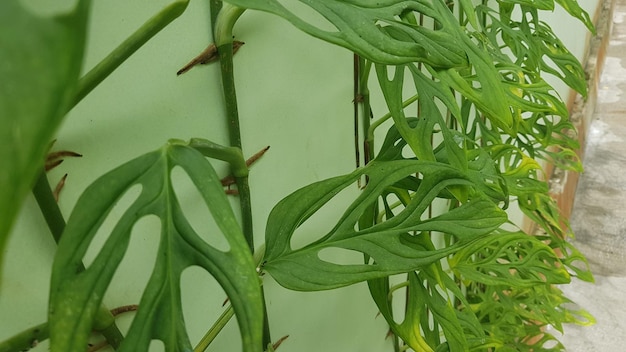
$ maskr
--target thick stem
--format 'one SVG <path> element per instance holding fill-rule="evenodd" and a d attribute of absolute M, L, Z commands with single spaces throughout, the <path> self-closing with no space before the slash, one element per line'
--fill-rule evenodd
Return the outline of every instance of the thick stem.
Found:
<path fill-rule="evenodd" d="M 184 12 L 189 2 L 188 0 L 181 0 L 170 4 L 146 22 L 136 31 L 124 41 L 99 63 L 80 79 L 78 86 L 78 91 L 74 100 L 72 107 L 77 104 L 90 92 L 107 77 L 129 57 L 154 36 L 170 23 Z"/>
<path fill-rule="evenodd" d="M 245 9 L 236 7 L 227 3 L 222 5 L 221 9 L 215 20 L 213 33 L 220 60 L 222 83 L 229 135 L 230 146 L 243 150 L 242 145 L 234 76 L 233 53 L 233 38 L 232 29 L 236 21 L 243 13 Z M 254 242 L 251 201 L 249 185 L 247 176 L 239 176 L 235 175 L 235 179 L 239 196 L 243 235 L 249 246 L 252 253 L 254 253 Z M 271 342 L 271 338 L 265 303 L 263 298 L 264 312 L 264 320 L 263 341 L 264 347 Z M 212 9 L 218 6 L 212 3 Z"/>
<path fill-rule="evenodd" d="M 227 3 L 222 5 L 220 10 L 215 20 L 214 33 L 214 38 L 215 44 L 218 48 L 218 52 L 220 46 L 228 44 L 232 46 L 233 38 L 232 30 L 236 21 L 245 11 L 245 9 Z"/>
<path fill-rule="evenodd" d="M 215 24 L 217 20 L 217 17 L 224 3 L 220 0 L 210 0 L 210 8 L 211 24 Z M 213 37 L 213 41 L 215 42 L 215 37 Z"/>
<path fill-rule="evenodd" d="M 48 323 L 44 323 L 28 329 L 11 337 L 11 338 L 5 340 L 0 343 L 0 352 L 8 352 L 25 351 L 35 347 L 39 342 L 47 340 L 49 337 L 49 330 Z"/>
<path fill-rule="evenodd" d="M 239 119 L 236 94 L 232 56 L 233 52 L 231 36 L 231 42 L 217 46 L 220 58 L 222 81 L 229 136 L 230 146 L 242 149 L 241 133 Z M 249 185 L 247 176 L 239 177 L 235 176 L 235 179 L 239 196 L 243 234 L 252 252 L 254 249 L 253 228 Z M 217 29 L 216 31 L 216 42 L 217 40 Z"/>

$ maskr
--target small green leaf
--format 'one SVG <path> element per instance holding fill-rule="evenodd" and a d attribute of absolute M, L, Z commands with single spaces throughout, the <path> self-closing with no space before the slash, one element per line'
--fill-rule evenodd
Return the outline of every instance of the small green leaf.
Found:
<path fill-rule="evenodd" d="M 570 282 L 570 276 L 552 249 L 535 237 L 519 232 L 514 233 L 497 233 L 485 238 L 476 241 L 457 252 L 449 261 L 451 268 L 458 272 L 462 278 L 489 285 L 510 285 L 521 288 L 533 286 L 539 284 L 561 284 Z"/>
<path fill-rule="evenodd" d="M 432 218 L 422 219 L 422 215 L 439 194 L 452 187 L 462 186 L 471 188 L 473 184 L 469 176 L 445 164 L 411 160 L 385 162 L 373 161 L 366 167 L 347 175 L 333 178 L 312 184 L 293 193 L 278 203 L 269 216 L 266 232 L 267 249 L 264 268 L 283 286 L 295 290 L 325 290 L 399 273 L 413 271 L 430 264 L 456 251 L 466 243 L 491 232 L 506 220 L 506 214 L 493 203 L 476 191 L 470 192 L 471 198 L 459 207 Z M 362 193 L 348 208 L 333 229 L 321 239 L 302 248 L 293 251 L 290 244 L 296 229 L 335 195 L 364 175 L 368 176 L 369 183 Z M 389 187 L 410 175 L 420 174 L 421 181 L 404 210 L 391 219 L 362 230 L 354 229 L 360 217 L 378 198 Z M 325 248 L 337 248 L 360 252 L 371 258 L 372 263 L 343 265 L 322 260 L 318 254 Z M 440 249 L 432 250 L 425 248 L 420 241 L 421 231 L 440 231 L 454 236 L 457 240 L 454 245 Z"/>
<path fill-rule="evenodd" d="M 549 325 L 557 330 L 562 331 L 564 323 L 572 323 L 580 325 L 589 325 L 594 323 L 594 319 L 585 311 L 568 309 L 572 301 L 563 296 L 563 292 L 555 285 L 536 285 L 531 287 L 519 288 L 506 285 L 491 286 L 487 285 L 481 289 L 468 292 L 468 298 L 472 303 L 472 309 L 483 323 L 483 327 L 488 336 L 501 347 L 509 346 L 501 350 L 510 351 L 524 351 L 528 352 L 537 351 L 538 345 L 519 344 L 519 337 L 538 337 L 546 335 L 545 340 L 559 341 L 545 329 Z M 541 351 L 563 351 L 557 345 L 553 348 L 539 349 Z"/>
<path fill-rule="evenodd" d="M 2 163 L 0 170 L 0 240 L 0 258 L 10 229 L 24 198 L 32 186 L 39 171 L 43 169 L 44 158 L 50 142 L 68 109 L 75 91 L 81 67 L 85 42 L 86 22 L 90 4 L 89 0 L 80 0 L 72 13 L 63 16 L 47 18 L 36 15 L 23 8 L 17 0 L 0 1 L 0 51 L 2 55 L 0 66 L 0 127 L 0 159 Z"/>
<path fill-rule="evenodd" d="M 560 6 L 566 10 L 569 14 L 583 22 L 588 29 L 595 35 L 595 27 L 588 13 L 582 9 L 576 0 L 555 0 Z"/>
<path fill-rule="evenodd" d="M 371 294 L 382 315 L 387 321 L 392 331 L 416 351 L 467 351 L 469 346 L 485 340 L 485 335 L 477 318 L 470 312 L 463 312 L 456 307 L 454 303 L 469 306 L 456 282 L 442 268 L 441 263 L 434 263 L 418 272 L 408 273 L 406 282 L 390 287 L 387 279 L 380 279 L 368 281 Z M 401 300 L 405 310 L 404 319 L 398 323 L 394 313 L 399 303 L 393 301 L 396 297 Z M 406 294 L 393 294 L 396 289 L 407 288 Z M 422 331 L 423 335 L 416 333 Z"/>
<path fill-rule="evenodd" d="M 70 217 L 55 258 L 52 275 L 49 318 L 52 351 L 84 351 L 95 314 L 110 282 L 126 251 L 134 224 L 144 216 L 155 215 L 161 219 L 161 235 L 154 239 L 160 243 L 154 270 L 145 289 L 135 318 L 119 351 L 145 351 L 153 338 L 163 341 L 166 351 L 191 351 L 191 346 L 185 328 L 181 303 L 180 281 L 182 270 L 196 264 L 212 274 L 228 294 L 238 320 L 245 351 L 262 351 L 262 303 L 258 277 L 252 257 L 215 171 L 201 153 L 190 147 L 176 143 L 170 143 L 161 149 L 141 156 L 106 174 L 97 180 L 83 193 Z M 230 247 L 228 252 L 221 251 L 208 244 L 193 230 L 179 204 L 172 185 L 170 175 L 172 168 L 179 166 L 185 171 L 202 197 Z M 107 215 L 126 191 L 136 185 L 141 185 L 141 194 L 125 211 L 113 228 L 93 262 L 82 272 L 77 272 L 86 251 Z"/>

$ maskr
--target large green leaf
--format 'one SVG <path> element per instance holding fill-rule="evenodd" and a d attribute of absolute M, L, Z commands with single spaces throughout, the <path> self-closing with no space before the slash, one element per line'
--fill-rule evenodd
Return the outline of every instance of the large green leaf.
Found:
<path fill-rule="evenodd" d="M 455 143 L 467 137 L 442 125 L 440 129 L 445 135 L 441 144 L 430 148 L 436 161 L 465 169 L 470 179 L 474 182 L 474 186 L 491 199 L 495 203 L 508 202 L 508 195 L 505 185 L 506 180 L 495 167 L 495 162 L 485 150 L 472 149 L 467 152 L 462 150 L 458 153 L 460 149 Z M 408 143 L 399 132 L 399 128 L 405 128 L 405 134 L 409 134 L 409 139 L 416 135 L 421 135 L 428 141 L 434 141 L 437 136 L 433 128 L 435 124 L 428 124 L 429 117 L 419 118 L 405 118 L 403 113 L 399 114 L 404 121 L 390 127 L 380 149 L 376 159 L 380 161 L 404 160 L 403 151 Z M 394 186 L 411 191 L 416 191 L 422 181 L 414 176 L 409 176 Z M 454 199 L 453 194 L 439 194 L 441 198 Z M 450 161 L 450 150 L 457 157 L 456 161 Z M 464 163 L 458 159 L 459 153 L 467 159 Z M 418 145 L 423 145 L 420 140 Z M 424 128 L 425 125 L 431 129 Z M 526 177 L 527 173 L 522 175 Z"/>
<path fill-rule="evenodd" d="M 411 160 L 399 160 L 386 162 L 374 161 L 367 166 L 348 175 L 333 178 L 312 184 L 293 193 L 278 203 L 269 216 L 266 232 L 267 249 L 264 267 L 281 285 L 294 290 L 325 290 L 399 273 L 412 271 L 428 265 L 456 251 L 464 245 L 492 231 L 506 221 L 506 214 L 478 191 L 473 190 L 469 199 L 457 208 L 430 218 L 422 218 L 424 213 L 439 194 L 451 188 L 460 186 L 472 188 L 473 183 L 469 176 L 450 166 L 439 163 Z M 368 177 L 368 184 L 360 195 L 347 209 L 331 231 L 320 239 L 299 249 L 292 249 L 291 240 L 297 228 L 340 191 L 364 175 Z M 387 188 L 410 175 L 417 175 L 422 180 L 404 210 L 391 219 L 362 230 L 355 229 L 359 219 Z M 331 248 L 360 252 L 371 259 L 368 263 L 341 264 L 323 260 L 319 255 L 321 250 Z M 419 238 L 424 231 L 440 231 L 455 237 L 458 241 L 453 245 L 439 249 L 426 249 Z"/>
<path fill-rule="evenodd" d="M 388 64 L 398 64 L 412 62 L 423 62 L 435 67 L 456 67 L 466 65 L 467 61 L 465 43 L 457 41 L 463 31 L 456 19 L 443 0 L 386 0 L 382 1 L 358 0 L 345 1 L 329 0 L 298 0 L 302 3 L 321 15 L 336 28 L 336 31 L 323 29 L 317 26 L 315 21 L 309 21 L 288 10 L 278 0 L 228 0 L 227 2 L 237 6 L 269 12 L 284 18 L 303 31 L 329 42 L 345 47 L 374 62 Z M 419 13 L 439 24 L 436 30 L 397 20 L 410 12 Z M 471 21 L 475 22 L 475 16 L 466 1 L 463 9 L 467 15 L 472 16 Z"/>
<path fill-rule="evenodd" d="M 2 163 L 0 170 L 0 256 L 4 252 L 3 247 L 15 217 L 20 208 L 24 198 L 33 184 L 38 171 L 43 169 L 44 158 L 51 139 L 66 113 L 75 91 L 81 66 L 85 42 L 86 21 L 90 0 L 80 0 L 72 13 L 63 16 L 48 18 L 37 16 L 21 6 L 19 0 L 6 0 L 0 2 L 0 50 L 2 57 L 0 68 L 0 137 L 0 159 Z"/>
<path fill-rule="evenodd" d="M 261 337 L 263 314 L 258 275 L 250 252 L 227 200 L 220 182 L 212 167 L 200 152 L 177 142 L 172 142 L 158 150 L 137 158 L 102 176 L 83 193 L 70 217 L 55 259 L 52 276 L 49 319 L 50 323 L 51 349 L 57 351 L 84 351 L 95 314 L 110 282 L 128 247 L 132 228 L 137 221 L 148 215 L 157 215 L 161 221 L 161 235 L 153 239 L 160 242 L 153 272 L 143 294 L 138 311 L 119 351 L 146 351 L 152 339 L 162 340 L 167 351 L 191 351 L 191 346 L 185 329 L 180 295 L 181 273 L 185 268 L 195 265 L 203 268 L 214 276 L 227 293 L 237 315 L 245 351 L 262 351 Z M 173 167 L 181 167 L 190 178 L 206 204 L 230 247 L 227 252 L 216 249 L 204 241 L 192 228 L 181 208 L 173 188 L 170 174 Z M 131 187 L 141 185 L 141 194 L 125 211 L 114 226 L 93 262 L 82 272 L 76 272 L 91 242 L 111 210 Z"/>

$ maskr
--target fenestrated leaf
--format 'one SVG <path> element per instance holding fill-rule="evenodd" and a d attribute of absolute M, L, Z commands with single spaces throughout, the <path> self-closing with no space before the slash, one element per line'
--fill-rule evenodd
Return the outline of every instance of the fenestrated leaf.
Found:
<path fill-rule="evenodd" d="M 519 122 L 521 118 L 521 113 L 528 112 L 540 112 L 562 116 L 568 116 L 568 112 L 567 108 L 559 96 L 554 93 L 554 89 L 536 73 L 524 70 L 510 63 L 500 63 L 496 66 L 504 78 L 503 83 L 509 97 L 509 104 L 519 112 L 515 122 Z"/>
<path fill-rule="evenodd" d="M 538 235 L 537 238 L 548 243 L 551 248 L 561 254 L 559 258 L 563 264 L 568 270 L 571 276 L 577 277 L 578 279 L 589 282 L 594 282 L 594 278 L 587 260 L 583 254 L 569 241 L 569 238 L 556 238 L 553 236 Z"/>
<path fill-rule="evenodd" d="M 144 216 L 155 215 L 161 219 L 161 235 L 154 238 L 159 244 L 154 270 L 145 289 L 136 315 L 119 351 L 146 351 L 152 339 L 162 340 L 167 351 L 190 351 L 191 347 L 184 324 L 180 293 L 181 273 L 187 267 L 197 265 L 211 273 L 228 294 L 238 319 L 245 351 L 262 351 L 262 304 L 258 275 L 250 252 L 227 200 L 218 177 L 208 161 L 197 150 L 173 141 L 159 150 L 141 156 L 106 174 L 97 180 L 83 193 L 70 217 L 54 261 L 52 277 L 49 320 L 50 324 L 51 349 L 58 351 L 84 351 L 91 330 L 93 318 L 111 280 L 127 249 L 133 225 Z M 170 172 L 177 165 L 185 171 L 202 197 L 230 247 L 228 252 L 221 251 L 208 244 L 193 230 L 179 204 L 171 183 Z M 82 272 L 77 272 L 86 251 L 107 215 L 126 191 L 136 185 L 141 185 L 141 194 L 125 211 L 113 228 L 93 262 Z"/>
<path fill-rule="evenodd" d="M 590 325 L 594 323 L 594 319 L 585 311 L 568 309 L 572 301 L 563 295 L 557 285 L 539 285 L 519 288 L 505 285 L 492 286 L 488 285 L 479 290 L 468 293 L 472 302 L 472 308 L 482 322 L 486 333 L 500 346 L 509 346 L 511 347 L 496 350 L 515 351 L 537 351 L 537 345 L 519 344 L 519 337 L 538 337 L 546 335 L 548 340 L 557 341 L 546 328 L 549 325 L 557 330 L 562 331 L 563 323 L 573 323 L 581 325 Z M 543 351 L 561 351 L 557 345 L 553 348 L 539 349 Z"/>
<path fill-rule="evenodd" d="M 432 263 L 454 252 L 467 243 L 492 231 L 506 221 L 506 214 L 493 203 L 476 191 L 471 192 L 470 200 L 456 208 L 437 216 L 423 219 L 422 214 L 445 188 L 457 186 L 472 187 L 472 181 L 466 174 L 445 164 L 412 160 L 383 162 L 373 161 L 366 167 L 347 175 L 333 178 L 312 184 L 296 191 L 278 203 L 269 216 L 266 232 L 267 249 L 264 268 L 283 286 L 295 290 L 324 290 L 348 285 L 362 281 L 415 270 Z M 365 174 L 370 181 L 359 197 L 351 204 L 331 231 L 319 240 L 294 251 L 290 244 L 296 229 L 341 190 L 352 184 Z M 421 182 L 403 211 L 386 221 L 362 230 L 354 229 L 360 217 L 388 187 L 410 175 L 420 174 Z M 326 248 L 339 248 L 360 252 L 371 258 L 372 263 L 346 265 L 328 262 L 319 258 L 319 252 Z M 440 231 L 454 236 L 458 241 L 449 247 L 433 250 L 424 248 L 419 239 L 422 231 Z"/>
<path fill-rule="evenodd" d="M 474 187 L 478 188 L 482 193 L 491 198 L 494 203 L 504 202 L 508 202 L 508 196 L 502 175 L 495 168 L 494 161 L 485 150 L 470 149 L 467 153 L 463 153 L 467 159 L 464 165 L 460 163 L 452 163 L 449 161 L 448 152 L 452 148 L 440 145 L 435 148 L 437 149 L 434 158 L 439 162 L 455 166 L 460 164 L 466 168 L 467 175 L 474 181 Z M 377 160 L 386 161 L 408 159 L 403 156 L 402 152 L 407 143 L 398 130 L 398 125 L 391 126 L 380 148 Z M 413 176 L 409 176 L 394 185 L 399 188 L 413 191 L 417 189 L 422 180 Z M 457 131 L 447 129 L 448 135 L 441 144 L 449 144 L 456 143 L 457 139 L 464 139 Z M 407 118 L 405 123 L 409 132 L 416 130 L 416 134 L 425 132 L 416 129 L 422 119 L 412 118 Z M 439 197 L 450 199 L 455 197 L 447 191 L 439 195 Z M 429 134 L 425 134 L 429 140 L 433 137 Z"/>
<path fill-rule="evenodd" d="M 569 14 L 583 22 L 588 29 L 595 35 L 595 27 L 588 13 L 582 9 L 576 0 L 555 0 L 555 2 L 565 9 Z"/>
<path fill-rule="evenodd" d="M 456 142 L 442 115 L 442 109 L 437 103 L 441 101 L 450 112 L 452 116 L 458 118 L 460 114 L 460 110 L 455 98 L 448 87 L 427 77 L 413 65 L 395 67 L 392 80 L 387 79 L 389 67 L 382 65 L 376 65 L 378 80 L 386 102 L 395 123 L 393 127 L 398 131 L 419 160 L 436 161 L 432 142 L 437 129 L 443 136 L 442 148 L 444 148 L 450 164 L 462 170 L 467 170 L 467 157 L 459 144 L 463 145 L 463 140 Z M 406 119 L 402 103 L 402 94 L 404 87 L 404 73 L 407 66 L 412 75 L 417 95 L 421 118 Z M 455 121 L 461 123 L 460 119 Z"/>
<path fill-rule="evenodd" d="M 486 29 L 485 34 L 495 48 L 502 39 L 513 56 L 513 61 L 528 70 L 538 72 L 544 72 L 552 74 L 583 95 L 586 95 L 587 89 L 583 67 L 576 57 L 569 51 L 554 33 L 549 25 L 534 18 L 538 13 L 522 9 L 521 20 L 516 21 L 505 15 L 497 14 L 490 8 L 481 7 L 478 12 L 483 15 L 488 16 L 490 24 Z"/>
<path fill-rule="evenodd" d="M 411 62 L 423 62 L 435 67 L 457 67 L 466 65 L 467 59 L 465 52 L 470 49 L 462 46 L 466 44 L 457 40 L 463 33 L 463 29 L 443 0 L 387 0 L 374 2 L 367 0 L 338 1 L 334 0 L 299 0 L 304 4 L 320 14 L 334 26 L 338 31 L 330 31 L 322 29 L 291 12 L 276 0 L 227 0 L 231 4 L 241 7 L 269 12 L 284 18 L 300 29 L 309 34 L 329 42 L 345 47 L 374 62 L 386 64 L 399 64 Z M 398 18 L 411 11 L 421 14 L 439 24 L 438 28 L 434 30 L 400 21 Z M 465 0 L 465 12 L 466 16 L 475 16 L 474 12 L 469 10 Z M 470 22 L 476 23 L 476 19 L 471 17 Z"/>
<path fill-rule="evenodd" d="M 460 274 L 463 278 L 490 285 L 511 285 L 517 287 L 528 287 L 540 284 L 561 284 L 570 282 L 570 276 L 554 252 L 550 247 L 534 237 L 521 232 L 508 233 L 503 232 L 476 241 L 466 246 L 455 254 L 449 261 L 451 268 Z"/>
<path fill-rule="evenodd" d="M 560 79 L 569 86 L 584 96 L 587 94 L 587 87 L 584 69 L 578 59 L 570 52 L 547 24 L 540 22 L 532 38 L 537 41 L 542 50 L 542 53 L 549 58 L 556 67 L 552 65 L 545 59 L 541 58 L 541 70 L 554 75 Z"/>
<path fill-rule="evenodd" d="M 85 42 L 86 22 L 90 1 L 80 0 L 72 13 L 62 16 L 48 18 L 33 14 L 23 8 L 17 0 L 0 1 L 0 50 L 2 57 L 0 68 L 0 158 L 2 165 L 0 170 L 0 263 L 5 242 L 15 217 L 39 170 L 43 169 L 44 157 L 51 140 L 67 110 L 75 91 L 81 66 Z"/>
<path fill-rule="evenodd" d="M 547 182 L 540 179 L 542 169 L 539 163 L 526 155 L 513 145 L 505 144 L 492 146 L 488 149 L 493 158 L 503 170 L 500 175 L 506 183 L 510 195 L 517 196 L 521 194 L 538 193 L 546 193 L 549 189 Z"/>
<path fill-rule="evenodd" d="M 459 351 L 465 351 L 475 345 L 484 343 L 485 335 L 476 316 L 468 312 L 461 312 L 454 307 L 454 299 L 458 299 L 465 306 L 469 306 L 456 282 L 442 270 L 440 263 L 434 263 L 418 272 L 409 272 L 407 281 L 390 288 L 387 280 L 383 279 L 372 280 L 368 281 L 371 294 L 378 307 L 381 314 L 387 321 L 392 331 L 398 336 L 409 346 L 416 351 L 438 351 L 442 350 Z M 400 323 L 396 322 L 393 307 L 398 305 L 392 301 L 396 296 L 392 294 L 395 289 L 406 287 L 406 295 L 397 295 L 406 304 L 404 318 Z"/>
<path fill-rule="evenodd" d="M 513 3 L 531 7 L 542 10 L 550 10 L 550 11 L 554 10 L 555 5 L 554 4 L 554 0 L 502 0 L 503 3 Z"/>

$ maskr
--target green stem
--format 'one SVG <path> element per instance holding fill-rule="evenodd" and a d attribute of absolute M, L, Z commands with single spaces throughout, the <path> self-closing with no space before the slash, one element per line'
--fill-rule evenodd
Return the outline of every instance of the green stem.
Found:
<path fill-rule="evenodd" d="M 49 339 L 49 323 L 47 322 L 27 329 L 1 342 L 0 343 L 0 352 L 7 352 L 26 351 L 31 349 L 41 342 Z M 107 343 L 117 349 L 123 340 L 123 336 L 115 323 L 112 313 L 102 305 L 97 315 L 95 325 L 99 322 L 107 322 L 102 328 L 98 329 L 96 325 L 94 326 L 95 330 L 100 332 L 105 338 Z"/>
<path fill-rule="evenodd" d="M 229 44 L 228 45 L 232 46 L 233 36 L 232 30 L 237 20 L 245 11 L 245 9 L 227 3 L 222 5 L 221 8 L 215 19 L 214 34 L 214 38 L 215 44 L 219 51 L 220 46 Z"/>
<path fill-rule="evenodd" d="M 210 344 L 217 336 L 234 315 L 233 307 L 230 304 L 227 308 L 213 325 L 202 338 L 198 344 L 194 349 L 194 352 L 202 352 L 206 350 Z M 253 258 L 255 263 L 258 267 L 261 263 L 263 259 L 265 252 L 265 245 L 261 245 L 254 253 Z"/>
<path fill-rule="evenodd" d="M 375 158 L 374 131 L 378 126 L 391 117 L 391 113 L 373 123 L 371 122 L 372 114 L 370 99 L 370 93 L 368 85 L 372 62 L 359 56 L 358 69 L 358 95 L 361 99 L 361 106 L 362 116 L 361 118 L 364 137 L 364 162 L 366 165 Z M 368 206 L 359 220 L 359 229 L 363 230 L 381 222 L 376 215 L 379 207 L 378 200 L 369 207 Z M 401 341 L 399 337 L 390 330 L 391 336 L 393 340 L 393 348 L 394 352 L 400 352 L 401 348 Z M 390 285 L 389 277 L 379 279 L 384 280 L 386 285 Z M 397 288 L 391 287 L 390 294 Z M 365 261 L 369 260 L 366 256 Z M 368 286 L 371 291 L 371 286 Z"/>
<path fill-rule="evenodd" d="M 40 209 L 55 241 L 58 243 L 65 228 L 66 223 L 55 199 L 45 172 L 41 170 L 39 175 L 33 188 L 33 193 Z M 115 319 L 108 309 L 103 304 L 95 318 L 94 325 L 95 330 L 101 333 L 106 339 L 109 345 L 117 349 L 124 337 L 116 325 Z M 80 271 L 85 269 L 81 266 Z M 45 338 L 47 339 L 47 328 Z"/>
<path fill-rule="evenodd" d="M 11 337 L 11 338 L 5 340 L 0 343 L 0 352 L 8 352 L 25 351 L 35 347 L 39 342 L 47 340 L 49 337 L 49 328 L 48 323 L 44 323 L 28 329 Z"/>
<path fill-rule="evenodd" d="M 267 310 L 267 306 L 263 286 L 261 286 L 261 294 L 263 306 L 263 346 L 273 345 L 272 344 L 271 334 L 269 326 L 269 319 Z"/>
<path fill-rule="evenodd" d="M 132 34 L 84 76 L 80 80 L 78 84 L 78 91 L 71 107 L 75 106 L 89 93 L 118 67 L 129 57 L 154 36 L 175 19 L 181 15 L 187 7 L 189 0 L 179 0 L 169 5 L 147 21 L 136 31 Z"/>
<path fill-rule="evenodd" d="M 196 347 L 194 348 L 194 352 L 203 352 L 207 349 L 210 344 L 217 336 L 230 320 L 234 315 L 234 309 L 230 304 L 228 307 L 222 314 L 214 324 L 207 332 L 202 338 Z"/>
<path fill-rule="evenodd" d="M 62 214 L 54 197 L 46 174 L 43 170 L 41 170 L 32 191 L 34 195 L 43 216 L 56 243 L 58 243 L 64 230 L 66 224 Z"/>
<path fill-rule="evenodd" d="M 370 99 L 370 93 L 368 85 L 370 70 L 371 72 L 371 62 L 359 56 L 359 83 L 359 93 L 358 93 L 362 100 L 362 125 L 363 133 L 365 137 L 364 142 L 364 164 L 367 165 L 374 157 L 374 142 L 373 138 L 368 138 L 369 134 L 368 133 L 370 129 L 372 114 Z"/>
<path fill-rule="evenodd" d="M 230 35 L 230 41 L 217 46 L 220 59 L 223 91 L 226 111 L 230 145 L 243 150 L 242 145 L 238 110 L 234 77 L 232 37 Z M 254 249 L 253 230 L 250 193 L 247 175 L 239 178 L 235 174 L 235 179 L 239 195 L 240 207 L 242 219 L 242 229 L 246 240 L 252 252 Z M 232 33 L 232 30 L 221 30 L 215 29 L 216 44 L 220 42 L 220 35 L 224 35 L 224 33 Z M 235 23 L 225 20 L 220 21 L 222 14 L 220 11 L 217 22 L 231 24 Z M 232 6 L 225 4 L 222 11 Z"/>
<path fill-rule="evenodd" d="M 230 146 L 243 150 L 242 143 L 234 76 L 233 53 L 233 35 L 232 30 L 235 23 L 240 16 L 244 13 L 245 9 L 241 8 L 225 3 L 221 8 L 215 19 L 213 34 L 220 60 L 222 83 L 229 135 Z M 254 240 L 250 191 L 249 187 L 248 176 L 240 176 L 234 175 L 239 195 L 239 199 L 242 222 L 242 230 L 244 237 L 248 244 L 252 253 L 254 253 Z M 263 346 L 271 345 L 271 338 L 265 302 L 263 298 L 264 312 Z M 211 3 L 213 9 L 220 5 Z M 261 292 L 263 296 L 263 289 L 261 286 Z"/>
<path fill-rule="evenodd" d="M 215 24 L 217 20 L 217 17 L 224 3 L 220 0 L 210 0 L 210 8 L 211 24 Z M 215 42 L 215 37 L 213 37 L 213 42 Z"/>
<path fill-rule="evenodd" d="M 377 128 L 386 121 L 390 119 L 393 115 L 390 113 L 388 113 L 383 116 L 377 120 L 372 123 L 368 129 L 367 134 L 367 139 L 373 141 L 374 139 L 374 132 L 376 128 Z M 416 94 L 403 102 L 403 108 L 405 108 L 411 104 L 418 100 L 418 95 Z"/>
<path fill-rule="evenodd" d="M 210 141 L 205 139 L 196 138 L 192 138 L 187 145 L 201 152 L 204 156 L 228 162 L 231 168 L 233 176 L 238 177 L 246 177 L 249 170 L 240 148 L 236 147 L 227 147 Z M 177 140 L 170 140 L 170 143 L 179 143 L 185 146 L 185 142 Z"/>

